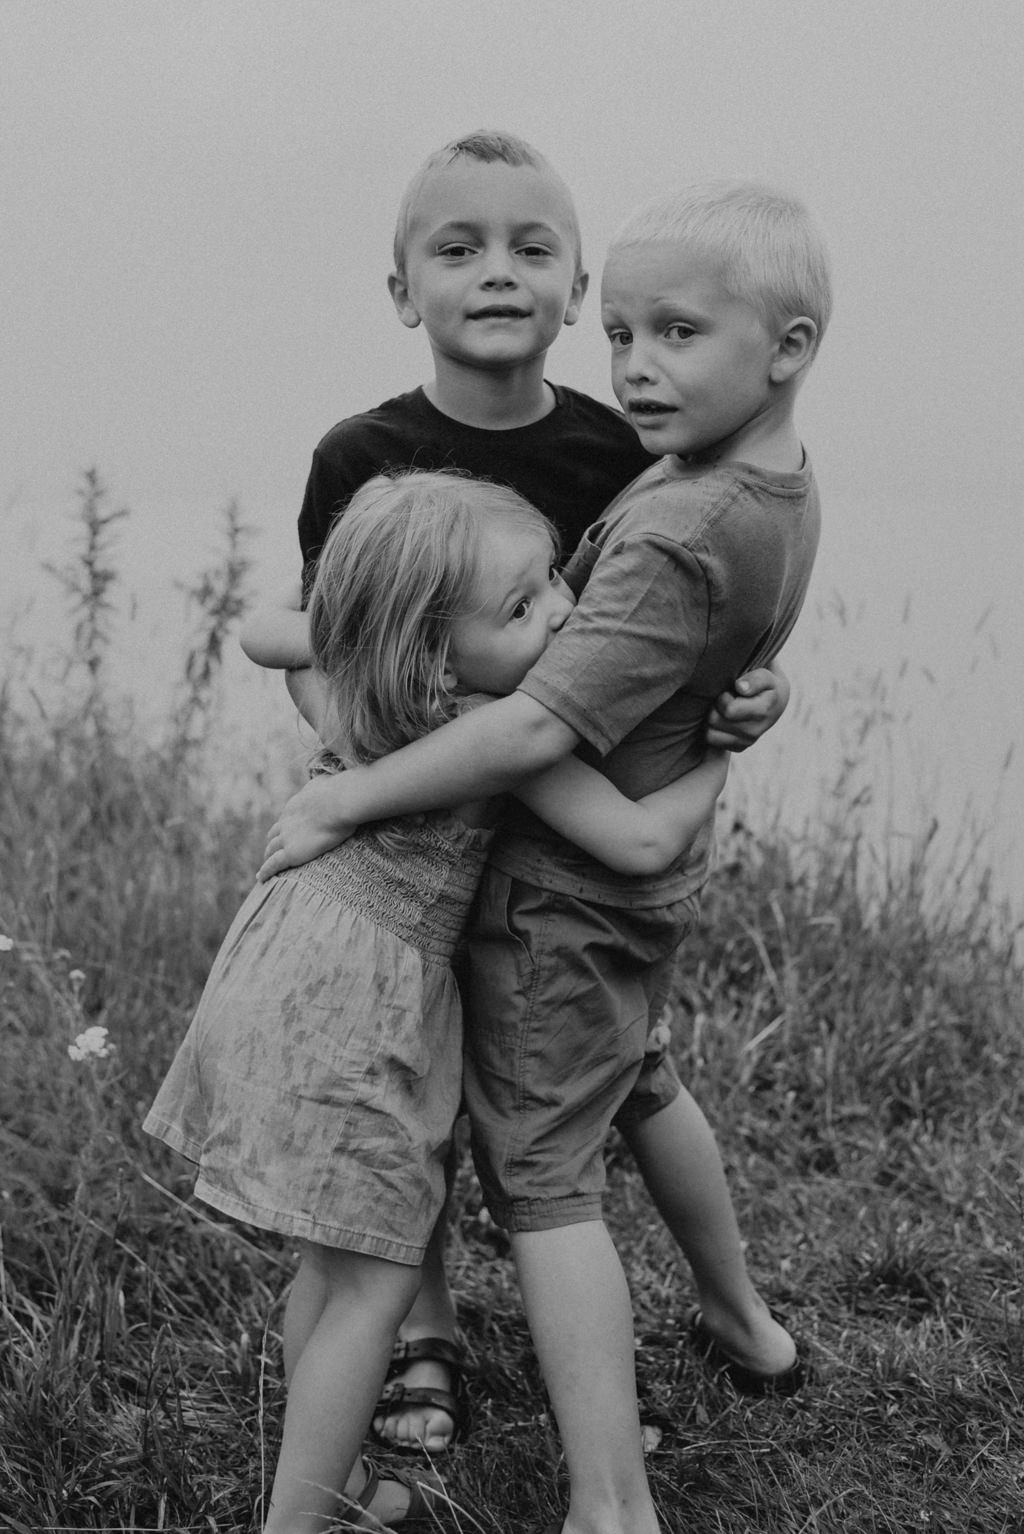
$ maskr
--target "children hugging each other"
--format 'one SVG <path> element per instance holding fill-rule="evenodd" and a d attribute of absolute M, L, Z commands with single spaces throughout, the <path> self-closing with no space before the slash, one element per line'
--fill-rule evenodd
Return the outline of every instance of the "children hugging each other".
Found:
<path fill-rule="evenodd" d="M 485 799 L 409 821 L 388 821 L 250 892 L 218 953 L 190 1027 L 144 1125 L 197 1165 L 196 1195 L 225 1214 L 300 1242 L 302 1257 L 287 1300 L 283 1333 L 288 1394 L 283 1439 L 265 1524 L 268 1534 L 320 1533 L 337 1517 L 354 1527 L 405 1526 L 428 1516 L 429 1486 L 381 1478 L 360 1456 L 402 1322 L 418 1289 L 424 1255 L 445 1197 L 445 1164 L 462 1090 L 461 1008 L 450 962 L 483 867 L 496 817 Z M 310 607 L 312 654 L 328 700 L 318 772 L 329 776 L 394 750 L 486 698 L 513 690 L 572 611 L 572 597 L 553 569 L 557 543 L 551 524 L 513 491 L 455 476 L 414 474 L 370 482 L 357 493 L 322 551 Z M 725 781 L 725 753 L 714 752 L 698 771 L 634 804 L 601 774 L 575 759 L 521 787 L 525 804 L 610 867 L 637 875 L 666 867 L 695 836 Z"/>
<path fill-rule="evenodd" d="M 792 631 L 806 594 L 819 538 L 820 507 L 815 478 L 795 424 L 795 403 L 829 321 L 831 289 L 827 251 L 805 207 L 791 195 L 757 183 L 710 183 L 663 198 L 630 218 L 611 243 L 602 279 L 602 321 L 611 345 L 613 388 L 641 443 L 660 458 L 619 495 L 587 532 L 564 572 L 578 605 L 512 694 L 476 708 L 387 757 L 298 791 L 271 832 L 262 878 L 341 842 L 364 823 L 504 792 L 577 753 L 633 799 L 702 764 L 708 711 L 738 673 L 770 663 Z M 793 1388 L 802 1375 L 793 1340 L 750 1281 L 718 1148 L 705 1118 L 665 1055 L 651 1061 L 650 1026 L 665 997 L 675 952 L 692 926 L 711 865 L 711 818 L 676 861 L 661 873 L 617 874 L 543 824 L 526 806 L 505 814 L 492 844 L 468 931 L 464 1084 L 476 1164 L 491 1215 L 508 1230 L 525 1308 L 565 1450 L 571 1497 L 561 1534 L 657 1534 L 659 1526 L 640 1450 L 629 1289 L 602 1216 L 603 1148 L 611 1124 L 619 1126 L 693 1272 L 702 1306 L 695 1333 L 741 1388 Z"/>
<path fill-rule="evenodd" d="M 564 326 L 576 323 L 587 286 L 578 223 L 569 190 L 544 157 L 522 139 L 507 133 L 478 130 L 432 153 L 412 178 L 397 212 L 390 290 L 401 325 L 426 332 L 434 368 L 428 383 L 337 424 L 320 440 L 313 457 L 298 524 L 306 591 L 328 531 L 360 485 L 386 469 L 454 469 L 510 485 L 552 518 L 567 555 L 620 492 L 656 460 L 620 411 L 545 377 L 547 353 Z M 445 1218 L 443 1212 L 427 1253 L 422 1284 L 408 1315 L 373 1428 L 397 1447 L 423 1446 L 433 1456 L 447 1448 L 467 1420 L 461 1373 L 465 1356 L 444 1268 Z M 784 1388 L 794 1377 L 765 1354 L 758 1317 L 747 1290 L 717 1284 L 713 1266 L 699 1262 L 695 1275 L 705 1318 L 731 1346 L 730 1364 L 745 1389 Z M 699 704 L 709 719 L 708 743 L 738 749 L 750 744 L 780 716 L 789 693 L 783 673 L 757 668 Z M 308 614 L 302 610 L 302 582 L 295 578 L 286 605 L 252 613 L 241 636 L 248 655 L 265 666 L 309 668 Z M 312 723 L 319 718 L 314 673 L 290 669 L 287 685 Z M 644 1171 L 660 1209 L 668 1209 L 676 1168 L 655 1160 Z M 636 1102 L 645 1103 L 646 1080 L 664 1073 L 666 1050 L 663 1031 L 652 1034 L 646 1077 L 638 1083 Z M 673 1233 L 692 1262 L 688 1226 L 667 1215 Z"/>

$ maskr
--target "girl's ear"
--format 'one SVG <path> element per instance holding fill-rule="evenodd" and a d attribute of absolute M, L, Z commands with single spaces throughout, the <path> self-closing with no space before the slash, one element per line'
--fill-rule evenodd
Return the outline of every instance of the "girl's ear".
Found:
<path fill-rule="evenodd" d="M 817 345 L 818 327 L 814 320 L 806 316 L 799 316 L 789 320 L 779 336 L 770 370 L 771 380 L 776 383 L 784 383 L 800 372 L 812 359 Z"/>
<path fill-rule="evenodd" d="M 391 273 L 388 278 L 388 288 L 397 312 L 403 324 L 410 328 L 416 328 L 421 322 L 420 317 L 411 297 L 406 277 L 398 273 Z"/>
<path fill-rule="evenodd" d="M 457 692 L 459 688 L 459 680 L 454 670 L 449 662 L 445 664 L 442 673 L 442 681 L 444 686 L 448 692 L 453 693 Z"/>

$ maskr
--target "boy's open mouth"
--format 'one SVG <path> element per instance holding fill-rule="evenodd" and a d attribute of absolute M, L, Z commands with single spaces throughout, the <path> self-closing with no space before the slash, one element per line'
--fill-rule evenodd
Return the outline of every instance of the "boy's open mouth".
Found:
<path fill-rule="evenodd" d="M 528 317 L 528 311 L 513 305 L 491 305 L 471 312 L 469 317 L 473 320 L 490 318 L 519 319 Z"/>
<path fill-rule="evenodd" d="M 674 412 L 674 406 L 654 400 L 640 399 L 628 401 L 626 407 L 627 413 L 632 416 L 653 417 Z"/>

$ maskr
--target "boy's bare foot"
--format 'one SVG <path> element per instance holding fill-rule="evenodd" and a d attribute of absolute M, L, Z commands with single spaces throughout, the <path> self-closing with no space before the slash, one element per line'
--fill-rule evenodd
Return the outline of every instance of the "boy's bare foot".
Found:
<path fill-rule="evenodd" d="M 463 1388 L 463 1377 L 466 1363 L 465 1352 L 459 1344 L 448 1338 L 430 1336 L 403 1339 L 396 1346 L 387 1382 L 373 1420 L 373 1430 L 376 1437 L 388 1446 L 407 1451 L 421 1450 L 431 1455 L 447 1452 L 465 1427 L 467 1412 Z"/>
<path fill-rule="evenodd" d="M 765 1308 L 755 1327 L 740 1326 L 731 1318 L 717 1317 L 713 1325 L 705 1313 L 698 1309 L 689 1317 L 689 1329 L 695 1345 L 705 1361 L 728 1378 L 739 1392 L 752 1395 L 793 1394 L 804 1384 L 805 1371 L 794 1339 L 780 1322 Z"/>

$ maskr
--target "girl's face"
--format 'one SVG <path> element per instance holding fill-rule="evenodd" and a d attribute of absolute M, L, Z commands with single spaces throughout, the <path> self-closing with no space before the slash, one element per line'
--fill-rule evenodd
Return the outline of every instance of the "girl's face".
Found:
<path fill-rule="evenodd" d="M 482 531 L 478 574 L 469 603 L 452 625 L 448 664 L 461 692 L 506 695 L 513 692 L 573 610 L 574 598 L 553 567 L 551 542 L 542 530 L 494 522 L 489 522 Z"/>

